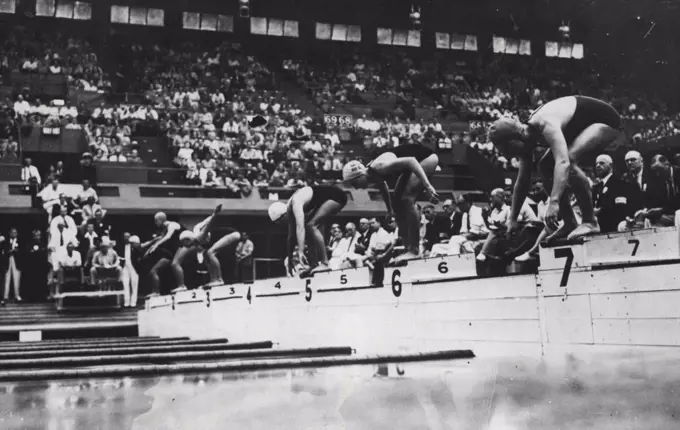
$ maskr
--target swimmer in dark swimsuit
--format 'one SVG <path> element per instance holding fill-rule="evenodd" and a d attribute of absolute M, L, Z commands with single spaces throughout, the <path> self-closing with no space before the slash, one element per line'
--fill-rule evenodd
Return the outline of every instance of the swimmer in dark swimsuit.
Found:
<path fill-rule="evenodd" d="M 546 145 L 549 149 L 539 163 L 539 169 L 544 179 L 546 188 L 551 194 L 545 218 L 546 229 L 555 232 L 548 238 L 548 242 L 561 238 L 575 239 L 586 235 L 599 233 L 600 229 L 594 213 L 590 184 L 587 177 L 577 164 L 586 154 L 598 153 L 622 136 L 620 115 L 614 108 L 601 100 L 582 96 L 568 96 L 551 101 L 536 110 L 525 124 L 510 118 L 499 119 L 490 127 L 489 138 L 506 156 L 519 158 L 520 165 L 512 199 L 512 208 L 508 226 L 508 233 L 518 231 L 517 218 L 530 188 L 533 151 L 537 146 Z M 578 226 L 570 201 L 570 191 L 573 191 L 582 212 L 582 224 Z M 559 215 L 564 222 L 558 227 Z"/>
<path fill-rule="evenodd" d="M 152 294 L 160 294 L 160 276 L 163 271 L 170 266 L 174 256 L 180 246 L 180 237 L 182 233 L 188 229 L 176 222 L 168 220 L 166 214 L 162 212 L 157 212 L 154 217 L 155 224 L 159 232 L 158 236 L 146 244 L 148 248 L 144 255 L 144 259 L 148 257 L 155 262 L 149 273 L 151 280 L 151 288 Z"/>
<path fill-rule="evenodd" d="M 294 262 L 293 254 L 296 244 L 298 251 L 298 261 L 306 267 L 310 267 L 304 253 L 305 248 L 306 234 L 310 234 L 313 240 L 310 249 L 313 267 L 312 273 L 328 270 L 328 262 L 323 235 L 319 228 L 325 220 L 329 219 L 341 211 L 347 203 L 347 196 L 345 191 L 335 186 L 321 186 L 304 187 L 295 192 L 287 203 L 275 202 L 269 208 L 270 219 L 274 222 L 292 218 L 293 222 L 289 222 L 288 246 L 287 250 L 288 262 Z M 292 266 L 287 268 L 290 274 Z"/>
<path fill-rule="evenodd" d="M 223 205 L 218 205 L 212 214 L 194 227 L 191 231 L 187 230 L 181 233 L 180 238 L 180 245 L 174 255 L 171 266 L 177 282 L 177 287 L 173 292 L 183 291 L 186 290 L 184 275 L 182 264 L 188 255 L 197 253 L 201 250 L 206 249 L 206 257 L 210 277 L 210 281 L 205 287 L 211 287 L 225 284 L 222 277 L 221 265 L 217 256 L 218 253 L 237 243 L 241 237 L 240 233 L 232 229 L 226 234 L 211 245 L 212 234 L 210 233 L 214 230 L 216 217 L 221 211 Z"/>
<path fill-rule="evenodd" d="M 420 245 L 420 220 L 416 206 L 416 200 L 420 193 L 424 190 L 431 202 L 436 203 L 438 199 L 438 195 L 428 179 L 437 169 L 439 160 L 437 154 L 427 147 L 417 144 L 408 144 L 386 150 L 366 166 L 357 161 L 351 161 L 343 167 L 343 180 L 358 188 L 366 188 L 369 183 L 375 183 L 379 187 L 390 214 L 394 213 L 400 231 L 402 235 L 407 252 L 394 259 L 397 261 L 418 258 Z M 392 200 L 385 179 L 394 175 L 399 175 Z"/>

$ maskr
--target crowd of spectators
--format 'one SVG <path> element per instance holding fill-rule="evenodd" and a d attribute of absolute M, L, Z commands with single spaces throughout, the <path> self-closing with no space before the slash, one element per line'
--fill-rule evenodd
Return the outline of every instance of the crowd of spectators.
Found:
<path fill-rule="evenodd" d="M 57 31 L 45 31 L 44 29 L 18 25 L 6 26 L 3 32 L 3 43 L 0 47 L 0 74 L 5 76 L 12 71 L 17 70 L 28 73 L 43 73 L 66 76 L 69 84 L 72 87 L 89 91 L 105 91 L 111 88 L 111 83 L 106 74 L 99 63 L 99 58 L 91 42 L 81 35 L 67 34 Z"/>

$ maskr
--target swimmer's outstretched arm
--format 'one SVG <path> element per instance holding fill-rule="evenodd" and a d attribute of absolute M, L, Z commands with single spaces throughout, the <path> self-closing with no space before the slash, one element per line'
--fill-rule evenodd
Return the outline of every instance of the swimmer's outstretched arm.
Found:
<path fill-rule="evenodd" d="M 512 197 L 510 220 L 513 222 L 517 221 L 519 214 L 530 189 L 531 181 L 531 170 L 533 162 L 533 156 L 527 156 L 519 159 L 519 164 L 518 173 L 514 187 Z"/>
<path fill-rule="evenodd" d="M 567 186 L 571 167 L 568 150 L 568 146 L 566 140 L 560 127 L 549 123 L 543 127 L 543 136 L 550 147 L 555 163 L 553 175 L 553 184 L 551 192 L 551 202 L 555 203 L 559 202 Z"/>
<path fill-rule="evenodd" d="M 389 188 L 386 182 L 384 181 L 379 181 L 378 183 L 378 187 L 381 194 L 384 202 L 385 202 L 388 212 L 388 214 L 394 214 L 393 209 Z"/>

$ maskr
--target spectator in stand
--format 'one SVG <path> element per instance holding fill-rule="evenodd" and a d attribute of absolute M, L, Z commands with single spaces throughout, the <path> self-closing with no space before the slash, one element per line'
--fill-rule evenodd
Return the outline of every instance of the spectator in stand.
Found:
<path fill-rule="evenodd" d="M 41 199 L 43 203 L 43 207 L 48 215 L 48 222 L 51 222 L 53 211 L 53 206 L 60 204 L 60 198 L 64 193 L 63 189 L 60 185 L 60 181 L 56 178 L 52 178 L 51 185 L 43 189 L 38 195 Z"/>
<path fill-rule="evenodd" d="M 449 249 L 448 253 L 451 255 L 457 255 L 462 252 L 467 253 L 471 253 L 476 252 L 476 249 L 480 248 L 489 233 L 482 208 L 474 205 L 471 196 L 467 194 L 458 198 L 457 205 L 462 214 L 460 235 L 451 237 L 449 244 Z"/>
<path fill-rule="evenodd" d="M 10 228 L 7 240 L 2 244 L 3 248 L 3 260 L 0 266 L 5 268 L 4 279 L 4 291 L 2 300 L 0 304 L 4 306 L 9 299 L 10 287 L 13 287 L 14 297 L 17 302 L 22 302 L 20 291 L 22 270 L 22 248 L 19 241 L 17 228 Z"/>
<path fill-rule="evenodd" d="M 21 178 L 22 182 L 27 186 L 31 187 L 33 186 L 37 186 L 37 188 L 40 188 L 42 181 L 40 174 L 38 170 L 32 163 L 32 158 L 24 158 L 24 166 L 22 167 Z"/>
<path fill-rule="evenodd" d="M 59 206 L 59 214 L 53 218 L 50 224 L 49 232 L 51 237 L 56 235 L 58 231 L 58 226 L 61 225 L 63 226 L 63 233 L 65 237 L 63 246 L 71 240 L 71 239 L 76 237 L 77 233 L 77 226 L 74 220 L 67 212 L 67 206 Z"/>
<path fill-rule="evenodd" d="M 51 233 L 48 246 L 49 256 L 52 266 L 52 267 L 56 266 L 55 260 L 61 251 L 62 252 L 69 243 L 77 243 L 76 235 L 69 229 L 65 229 L 65 223 L 61 221 L 56 224 L 56 229 Z"/>
<path fill-rule="evenodd" d="M 97 278 L 99 273 L 103 270 L 109 270 L 116 273 L 118 280 L 122 281 L 122 267 L 121 269 L 119 258 L 117 254 L 111 247 L 111 242 L 109 238 L 105 236 L 101 240 L 99 248 L 94 254 L 92 261 L 92 267 L 90 271 L 90 276 L 91 285 L 97 285 Z"/>
<path fill-rule="evenodd" d="M 83 262 L 86 267 L 90 264 L 92 257 L 98 246 L 101 238 L 95 230 L 95 226 L 93 222 L 88 222 L 85 228 L 85 232 L 81 236 L 79 242 L 80 244 L 79 251 L 84 259 Z"/>
<path fill-rule="evenodd" d="M 394 237 L 383 228 L 377 218 L 371 218 L 370 223 L 370 228 L 372 232 L 368 249 L 366 256 L 364 260 L 365 264 L 371 267 L 377 264 L 386 264 L 391 258 L 394 245 Z"/>
<path fill-rule="evenodd" d="M 93 224 L 94 228 L 94 232 L 101 238 L 105 236 L 111 237 L 111 226 L 105 221 L 104 217 L 105 213 L 103 209 L 97 208 L 94 212 L 94 219 L 88 221 Z"/>

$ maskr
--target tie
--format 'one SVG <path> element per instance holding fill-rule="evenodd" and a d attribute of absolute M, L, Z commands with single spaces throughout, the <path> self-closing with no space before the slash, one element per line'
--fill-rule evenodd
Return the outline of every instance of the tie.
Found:
<path fill-rule="evenodd" d="M 64 245 L 64 241 L 63 232 L 60 232 L 60 246 L 63 247 Z"/>
<path fill-rule="evenodd" d="M 470 211 L 469 211 L 466 213 L 467 217 L 466 221 L 467 225 L 467 232 L 469 233 L 471 228 L 470 213 Z"/>
<path fill-rule="evenodd" d="M 675 196 L 675 188 L 672 180 L 668 180 L 666 186 L 667 184 L 667 197 L 669 201 L 670 201 L 674 200 Z"/>

